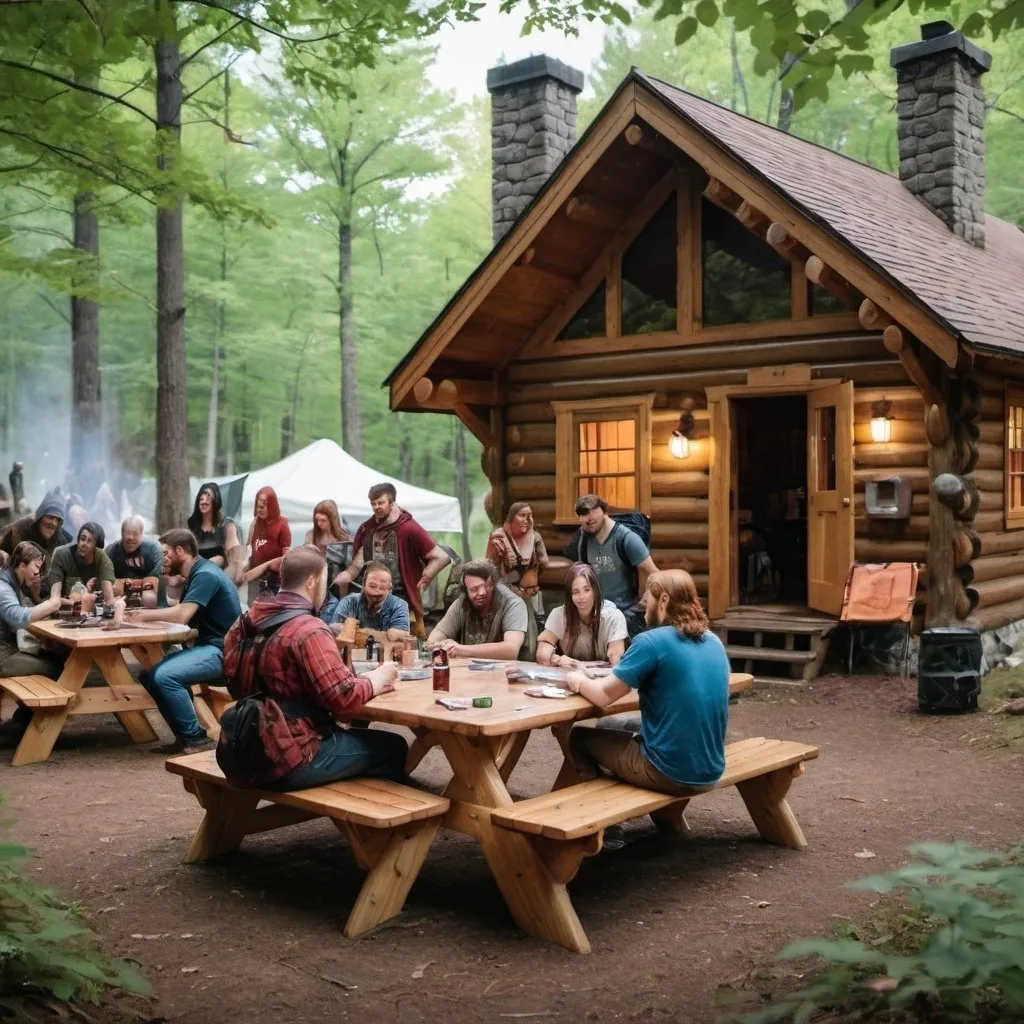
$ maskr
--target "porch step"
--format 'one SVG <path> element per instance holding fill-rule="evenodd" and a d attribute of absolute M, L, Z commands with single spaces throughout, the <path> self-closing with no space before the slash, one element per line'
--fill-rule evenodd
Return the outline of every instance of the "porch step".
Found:
<path fill-rule="evenodd" d="M 794 613 L 771 613 L 736 608 L 712 623 L 712 628 L 724 644 L 734 671 L 753 673 L 756 682 L 773 685 L 798 685 L 817 676 L 827 653 L 830 635 L 838 625 L 834 619 Z M 764 669 L 771 671 L 769 664 L 778 666 L 780 676 L 762 674 Z"/>
<path fill-rule="evenodd" d="M 791 650 L 762 647 L 741 646 L 728 644 L 726 649 L 730 659 L 748 659 L 756 661 L 772 661 L 796 663 L 800 664 L 814 660 L 818 656 L 814 650 Z"/>

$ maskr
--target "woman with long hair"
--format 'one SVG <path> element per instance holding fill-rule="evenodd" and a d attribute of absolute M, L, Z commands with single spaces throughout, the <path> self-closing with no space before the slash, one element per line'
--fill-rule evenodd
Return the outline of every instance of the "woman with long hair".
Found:
<path fill-rule="evenodd" d="M 576 563 L 568 570 L 564 584 L 564 604 L 550 613 L 537 643 L 537 660 L 540 664 L 575 668 L 586 662 L 603 661 L 616 665 L 624 653 L 628 630 L 624 615 L 612 602 L 603 599 L 598 576 L 588 563 Z"/>
<path fill-rule="evenodd" d="M 266 486 L 258 490 L 254 502 L 253 519 L 248 532 L 249 564 L 242 578 L 249 584 L 248 600 L 251 606 L 262 593 L 276 594 L 280 587 L 280 571 L 281 559 L 291 548 L 291 536 L 289 524 L 281 514 L 277 495 L 272 487 Z"/>
<path fill-rule="evenodd" d="M 215 482 L 210 481 L 202 484 L 196 496 L 193 511 L 186 524 L 197 540 L 200 557 L 206 558 L 222 568 L 236 585 L 240 582 L 244 563 L 244 551 L 237 526 L 233 520 L 224 514 L 221 490 Z"/>
<path fill-rule="evenodd" d="M 320 501 L 314 508 L 312 529 L 306 532 L 304 543 L 318 548 L 328 564 L 328 587 L 332 585 L 339 574 L 351 560 L 352 550 L 350 534 L 342 524 L 337 504 L 332 498 Z"/>
<path fill-rule="evenodd" d="M 711 630 L 691 576 L 683 570 L 662 570 L 650 574 L 645 597 L 645 621 L 648 628 L 633 639 L 629 649 L 607 677 L 592 679 L 579 670 L 567 673 L 566 686 L 602 709 L 636 689 L 641 712 L 637 730 L 620 726 L 573 729 L 569 735 L 572 759 L 580 779 L 595 778 L 605 771 L 630 783 L 661 792 L 676 793 L 713 785 L 724 772 L 724 749 L 728 712 L 730 666 L 723 644 Z"/>

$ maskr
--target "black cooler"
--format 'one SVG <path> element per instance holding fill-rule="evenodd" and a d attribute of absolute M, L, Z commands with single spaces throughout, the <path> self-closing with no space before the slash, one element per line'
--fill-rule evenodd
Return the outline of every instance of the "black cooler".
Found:
<path fill-rule="evenodd" d="M 921 633 L 918 661 L 918 706 L 921 711 L 932 713 L 961 713 L 977 710 L 981 681 L 982 646 L 979 631 L 968 627 L 952 626 L 926 629 Z"/>

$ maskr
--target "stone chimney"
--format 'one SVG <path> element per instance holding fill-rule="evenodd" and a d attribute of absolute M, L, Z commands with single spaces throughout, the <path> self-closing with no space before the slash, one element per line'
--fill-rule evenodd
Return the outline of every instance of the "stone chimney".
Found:
<path fill-rule="evenodd" d="M 900 166 L 899 177 L 904 186 L 942 218 L 953 232 L 981 249 L 985 244 L 984 184 L 984 93 L 979 79 L 991 67 L 991 55 L 968 40 L 948 22 L 940 21 L 921 26 L 922 41 L 892 48 L 890 62 L 897 72 L 897 105 Z"/>
<path fill-rule="evenodd" d="M 583 87 L 584 79 L 582 72 L 546 55 L 539 55 L 489 69 L 486 80 L 492 107 L 492 214 L 494 243 L 498 242 L 541 188 L 576 140 L 577 96 Z"/>

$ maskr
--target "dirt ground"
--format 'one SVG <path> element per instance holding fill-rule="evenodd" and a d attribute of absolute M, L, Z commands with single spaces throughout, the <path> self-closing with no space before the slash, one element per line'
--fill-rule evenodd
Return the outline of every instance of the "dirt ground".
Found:
<path fill-rule="evenodd" d="M 137 959 L 154 986 L 153 998 L 108 1007 L 107 1019 L 211 1024 L 215 1022 L 394 1021 L 720 1021 L 715 992 L 769 965 L 783 943 L 868 912 L 873 897 L 843 888 L 849 880 L 900 864 L 911 842 L 962 838 L 985 847 L 1018 841 L 1024 813 L 1021 743 L 1009 741 L 992 714 L 936 718 L 917 714 L 913 680 L 828 676 L 804 691 L 774 690 L 749 693 L 731 712 L 731 739 L 760 735 L 818 743 L 823 753 L 791 790 L 790 801 L 810 843 L 801 853 L 760 842 L 735 791 L 711 795 L 690 804 L 691 837 L 669 840 L 652 831 L 648 819 L 632 823 L 627 847 L 586 860 L 570 891 L 594 950 L 586 957 L 523 936 L 514 926 L 472 840 L 442 829 L 402 914 L 393 924 L 357 941 L 344 940 L 340 927 L 361 881 L 344 841 L 328 822 L 313 822 L 246 840 L 241 852 L 214 864 L 185 866 L 180 859 L 201 815 L 195 800 L 147 749 L 133 747 L 112 718 L 72 722 L 48 763 L 16 769 L 0 767 L 12 837 L 36 849 L 31 874 L 84 905 L 112 952 Z M 532 795 L 549 790 L 560 760 L 554 740 L 535 733 L 509 784 L 515 795 Z M 446 765 L 435 750 L 416 775 L 434 790 L 446 781 Z"/>

